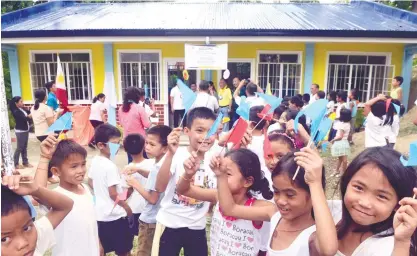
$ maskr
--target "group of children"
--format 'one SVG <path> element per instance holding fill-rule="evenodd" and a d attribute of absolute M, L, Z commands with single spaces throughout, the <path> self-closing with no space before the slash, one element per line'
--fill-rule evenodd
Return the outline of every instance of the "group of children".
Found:
<path fill-rule="evenodd" d="M 162 125 L 154 126 L 147 131 L 146 138 L 138 134 L 127 135 L 123 142 L 124 149 L 133 157 L 133 162 L 120 171 L 111 159 L 113 146 L 121 142 L 121 132 L 114 126 L 103 124 L 96 128 L 94 142 L 101 153 L 93 158 L 88 173 L 88 186 L 83 182 L 87 172 L 85 148 L 70 140 L 59 141 L 52 135 L 42 142 L 39 164 L 34 180 L 20 175 L 2 177 L 2 255 L 41 255 L 52 246 L 52 255 L 101 255 L 113 251 L 118 255 L 130 255 L 133 245 L 134 235 L 138 235 L 137 255 L 179 255 L 182 248 L 185 255 L 209 255 L 206 233 L 207 213 L 214 204 L 209 235 L 211 255 L 358 255 L 417 255 L 417 200 L 413 198 L 417 191 L 416 187 L 417 175 L 416 170 L 402 165 L 399 153 L 388 147 L 374 147 L 366 149 L 351 162 L 342 175 L 340 184 L 341 200 L 325 200 L 325 171 L 322 159 L 316 150 L 305 146 L 310 139 L 307 119 L 300 118 L 298 133 L 293 132 L 298 100 L 291 98 L 288 104 L 275 109 L 272 123 L 258 116 L 264 106 L 255 106 L 250 109 L 249 126 L 237 149 L 228 149 L 228 138 L 234 131 L 206 138 L 217 117 L 212 110 L 200 106 L 188 112 L 186 128 L 172 128 Z M 333 142 L 347 139 L 350 110 L 341 108 L 339 121 L 347 125 L 334 125 L 336 132 Z M 36 220 L 25 195 L 30 195 L 47 210 L 46 216 Z M 52 190 L 46 190 L 48 169 L 61 179 L 59 186 Z M 182 132 L 189 138 L 189 147 L 179 147 Z M 263 143 L 270 143 L 270 152 L 265 157 Z M 144 150 L 149 159 L 142 158 Z"/>

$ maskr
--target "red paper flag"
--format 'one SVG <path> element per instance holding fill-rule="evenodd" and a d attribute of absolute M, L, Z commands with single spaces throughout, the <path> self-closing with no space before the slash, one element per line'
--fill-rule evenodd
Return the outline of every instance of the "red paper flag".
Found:
<path fill-rule="evenodd" d="M 386 100 L 386 111 L 387 113 L 392 100 L 392 98 L 390 98 Z"/>
<path fill-rule="evenodd" d="M 263 149 L 264 153 L 264 157 L 265 159 L 269 159 L 269 158 L 273 157 L 273 154 L 270 141 L 267 134 L 267 130 L 265 128 L 264 133 L 264 137 L 265 135 Z"/>
<path fill-rule="evenodd" d="M 269 111 L 271 108 L 272 107 L 268 104 L 266 104 L 263 109 L 260 113 L 262 115 L 266 115 Z"/>
<path fill-rule="evenodd" d="M 112 211 L 113 211 L 116 206 L 119 202 L 119 201 L 123 200 L 121 201 L 125 201 L 127 198 L 128 189 L 126 188 L 124 188 L 122 192 L 119 194 L 118 195 L 115 201 Z"/>
<path fill-rule="evenodd" d="M 269 110 L 270 112 L 271 106 L 268 104 L 266 104 L 261 112 L 257 114 L 258 117 L 265 120 L 270 121 L 272 120 L 273 114 L 273 113 L 268 114 Z"/>
<path fill-rule="evenodd" d="M 68 100 L 67 93 L 64 76 L 59 56 L 58 54 L 57 59 L 57 72 L 55 81 L 56 89 L 56 96 L 60 103 L 60 107 L 64 110 L 62 114 L 64 114 L 69 111 L 68 106 Z"/>
<path fill-rule="evenodd" d="M 234 149 L 238 148 L 243 137 L 248 127 L 248 123 L 242 118 L 239 118 L 237 123 L 234 128 L 227 142 L 229 143 L 229 142 L 233 143 L 233 149 Z"/>

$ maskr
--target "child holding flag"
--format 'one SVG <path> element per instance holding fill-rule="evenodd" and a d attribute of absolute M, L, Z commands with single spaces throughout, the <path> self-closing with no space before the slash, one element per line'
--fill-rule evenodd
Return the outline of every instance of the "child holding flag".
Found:
<path fill-rule="evenodd" d="M 206 234 L 205 230 L 206 226 L 206 214 L 208 211 L 210 203 L 183 196 L 177 193 L 176 185 L 179 180 L 184 178 L 184 161 L 192 155 L 199 159 L 199 169 L 194 177 L 194 185 L 206 188 L 215 186 L 214 176 L 209 166 L 210 158 L 212 151 L 208 153 L 214 142 L 213 136 L 207 139 L 206 135 L 212 127 L 216 117 L 210 109 L 203 107 L 193 109 L 188 113 L 187 120 L 187 127 L 183 130 L 189 138 L 190 146 L 178 148 L 181 128 L 175 128 L 168 137 L 168 144 L 169 150 L 158 174 L 155 187 L 158 192 L 165 194 L 161 202 L 161 207 L 156 217 L 157 223 L 154 240 L 154 245 L 152 251 L 152 255 L 178 255 L 182 247 L 186 255 L 200 256 L 206 256 L 208 252 Z"/>
<path fill-rule="evenodd" d="M 98 234 L 105 253 L 115 251 L 117 255 L 121 256 L 125 255 L 129 255 L 133 245 L 133 236 L 130 230 L 127 216 L 133 216 L 132 210 L 124 200 L 120 200 L 122 190 L 121 185 L 122 181 L 116 165 L 110 159 L 115 153 L 121 137 L 120 131 L 114 126 L 107 124 L 103 124 L 96 128 L 95 135 L 95 141 L 97 146 L 100 151 L 100 155 L 93 157 L 88 175 L 88 182 L 94 191 L 96 200 L 95 205 L 95 209 L 98 226 Z"/>

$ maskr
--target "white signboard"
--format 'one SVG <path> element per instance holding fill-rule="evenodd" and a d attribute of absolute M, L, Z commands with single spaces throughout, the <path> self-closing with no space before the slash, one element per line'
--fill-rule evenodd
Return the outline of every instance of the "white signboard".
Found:
<path fill-rule="evenodd" d="M 210 70 L 221 70 L 227 69 L 228 49 L 228 44 L 210 45 L 195 45 L 185 44 L 185 68 L 188 70 L 199 70 L 203 69 Z"/>

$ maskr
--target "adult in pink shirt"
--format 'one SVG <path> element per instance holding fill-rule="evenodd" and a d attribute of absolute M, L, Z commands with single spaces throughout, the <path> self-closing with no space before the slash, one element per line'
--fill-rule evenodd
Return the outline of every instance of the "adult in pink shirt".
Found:
<path fill-rule="evenodd" d="M 147 114 L 144 107 L 139 105 L 140 94 L 138 88 L 134 87 L 130 87 L 125 90 L 123 101 L 123 105 L 119 108 L 118 112 L 120 125 L 122 125 L 123 131 L 124 138 L 130 134 L 139 134 L 146 138 L 146 133 L 145 129 L 150 127 L 151 123 Z M 131 156 L 128 153 L 128 162 L 129 164 L 132 160 Z"/>

